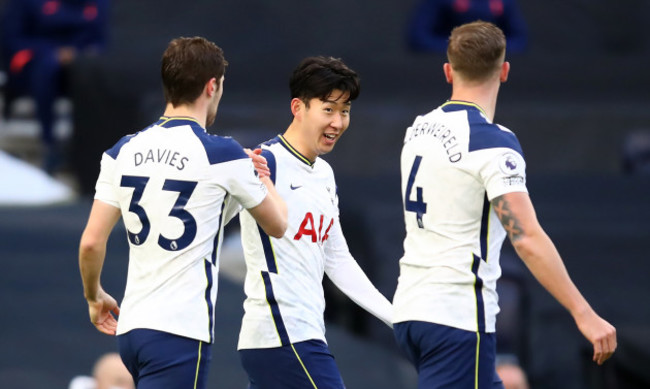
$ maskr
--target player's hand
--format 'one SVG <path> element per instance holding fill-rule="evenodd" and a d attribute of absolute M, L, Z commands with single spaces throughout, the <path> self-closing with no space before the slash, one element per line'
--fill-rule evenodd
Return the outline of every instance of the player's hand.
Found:
<path fill-rule="evenodd" d="M 245 148 L 244 150 L 247 154 L 253 161 L 254 166 L 260 178 L 270 177 L 270 170 L 268 166 L 266 158 L 261 155 L 262 150 L 258 148 L 259 149 L 252 150 Z"/>
<path fill-rule="evenodd" d="M 93 324 L 99 331 L 109 335 L 116 335 L 117 321 L 115 315 L 119 315 L 120 309 L 115 299 L 101 289 L 98 292 L 97 298 L 93 301 L 88 300 L 88 303 L 90 319 Z"/>
<path fill-rule="evenodd" d="M 592 360 L 601 366 L 605 361 L 611 357 L 617 347 L 616 330 L 612 325 L 603 319 L 594 312 L 590 311 L 575 318 L 579 329 L 586 338 L 593 344 L 594 352 Z"/>

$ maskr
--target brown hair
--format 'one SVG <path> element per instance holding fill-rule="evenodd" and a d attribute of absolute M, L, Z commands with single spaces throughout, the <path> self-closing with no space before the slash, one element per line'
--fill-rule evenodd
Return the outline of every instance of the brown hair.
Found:
<path fill-rule="evenodd" d="M 450 36 L 447 51 L 448 60 L 452 68 L 468 81 L 484 81 L 498 72 L 505 56 L 506 40 L 502 30 L 490 22 L 476 21 L 459 26 L 453 29 Z"/>
<path fill-rule="evenodd" d="M 193 103 L 201 94 L 206 83 L 213 77 L 219 81 L 224 74 L 227 63 L 224 57 L 223 50 L 215 44 L 201 37 L 183 37 L 172 40 L 169 44 L 162 57 L 161 72 L 164 94 L 166 102 L 170 103 L 175 107 L 179 105 Z"/>

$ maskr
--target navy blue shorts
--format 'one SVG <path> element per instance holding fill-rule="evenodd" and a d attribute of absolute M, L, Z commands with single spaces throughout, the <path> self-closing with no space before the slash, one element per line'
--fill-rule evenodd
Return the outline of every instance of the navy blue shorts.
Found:
<path fill-rule="evenodd" d="M 276 348 L 256 349 L 244 349 L 239 351 L 242 364 L 249 377 L 249 389 L 307 389 L 311 388 L 328 389 L 345 389 L 343 381 L 333 356 L 324 342 L 319 340 L 309 340 Z"/>
<path fill-rule="evenodd" d="M 211 345 L 208 343 L 155 330 L 143 329 L 136 329 L 118 336 L 119 349 L 122 360 L 133 377 L 138 389 L 190 389 L 202 389 L 206 388 L 209 363 L 211 359 Z"/>
<path fill-rule="evenodd" d="M 503 384 L 496 372 L 495 366 L 496 348 L 496 337 L 494 333 L 483 333 L 467 331 L 433 323 L 414 321 L 408 321 L 394 324 L 394 333 L 398 344 L 415 366 L 418 373 L 418 388 L 437 389 L 504 389 Z"/>

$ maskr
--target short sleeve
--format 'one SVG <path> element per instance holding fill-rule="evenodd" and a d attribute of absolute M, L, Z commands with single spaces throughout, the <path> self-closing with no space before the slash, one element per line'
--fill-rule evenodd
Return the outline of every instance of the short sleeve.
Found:
<path fill-rule="evenodd" d="M 525 171 L 526 167 L 525 161 L 521 154 L 511 149 L 503 148 L 498 149 L 494 149 L 490 151 L 491 157 L 484 166 L 481 172 L 488 198 L 490 201 L 495 198 L 504 194 L 514 192 L 528 192 L 526 186 L 526 175 Z"/>
<path fill-rule="evenodd" d="M 258 205 L 263 201 L 267 194 L 267 188 L 260 180 L 257 175 L 251 159 L 247 157 L 246 158 L 234 160 L 227 163 L 223 166 L 229 177 L 227 181 L 226 191 L 244 208 L 249 209 Z"/>
<path fill-rule="evenodd" d="M 119 201 L 113 182 L 114 171 L 116 163 L 115 159 L 114 159 L 105 152 L 102 157 L 99 176 L 95 186 L 95 199 L 100 200 L 108 204 L 119 208 Z"/>

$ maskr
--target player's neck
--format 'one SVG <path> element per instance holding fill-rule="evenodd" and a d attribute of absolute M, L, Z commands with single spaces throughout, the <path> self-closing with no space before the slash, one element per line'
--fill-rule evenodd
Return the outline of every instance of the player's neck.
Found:
<path fill-rule="evenodd" d="M 490 121 L 494 120 L 494 114 L 496 110 L 497 98 L 500 83 L 488 86 L 484 85 L 474 86 L 470 86 L 454 87 L 453 91 L 451 95 L 451 100 L 457 100 L 466 101 L 478 105 L 485 113 Z"/>
<path fill-rule="evenodd" d="M 189 117 L 195 119 L 201 126 L 205 128 L 206 124 L 206 116 L 208 115 L 199 108 L 195 106 L 184 104 L 179 105 L 175 107 L 170 103 L 168 103 L 165 110 L 163 115 L 167 117 Z"/>
<path fill-rule="evenodd" d="M 306 147 L 306 141 L 304 138 L 304 133 L 299 126 L 295 121 L 293 121 L 283 135 L 283 138 L 297 151 L 312 162 L 316 160 L 317 155 L 309 152 L 310 148 Z"/>

